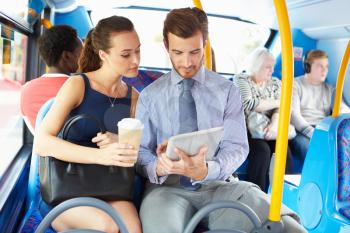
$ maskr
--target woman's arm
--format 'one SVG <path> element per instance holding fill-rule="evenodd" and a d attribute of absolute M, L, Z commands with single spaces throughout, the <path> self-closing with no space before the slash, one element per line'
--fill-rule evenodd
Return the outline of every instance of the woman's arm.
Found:
<path fill-rule="evenodd" d="M 259 103 L 261 101 L 257 98 L 254 98 L 252 95 L 251 87 L 248 80 L 249 76 L 244 74 L 241 75 L 243 76 L 238 75 L 235 77 L 234 82 L 235 86 L 237 86 L 240 91 L 241 98 L 243 106 L 244 111 L 247 112 L 253 111 Z"/>
<path fill-rule="evenodd" d="M 258 98 L 254 97 L 253 98 L 251 87 L 248 80 L 248 76 L 239 77 L 239 76 L 235 78 L 235 85 L 239 88 L 241 95 L 244 110 L 247 112 L 253 111 L 262 112 L 277 108 L 279 107 L 279 99 L 277 100 L 262 100 Z"/>
<path fill-rule="evenodd" d="M 279 108 L 279 104 L 280 100 L 279 99 L 275 100 L 273 99 L 269 99 L 267 100 L 260 100 L 260 101 L 259 105 L 255 108 L 255 111 L 259 112 L 263 112 L 274 109 Z"/>
<path fill-rule="evenodd" d="M 34 138 L 34 150 L 41 156 L 51 156 L 61 160 L 74 162 L 91 163 L 95 162 L 93 154 L 96 153 L 95 149 L 79 146 L 61 139 L 56 136 L 61 130 L 66 119 L 71 111 L 80 104 L 84 95 L 84 82 L 82 77 L 78 76 L 75 76 L 68 79 L 60 89 L 51 108 L 48 112 Z M 86 156 L 87 154 L 92 156 Z"/>
<path fill-rule="evenodd" d="M 117 143 L 111 144 L 103 149 L 99 149 L 81 146 L 64 140 L 57 137 L 57 136 L 70 112 L 81 103 L 84 95 L 84 82 L 81 76 L 74 76 L 67 80 L 58 93 L 52 106 L 35 135 L 34 142 L 34 151 L 41 156 L 51 156 L 63 161 L 90 164 L 99 164 L 121 166 L 133 166 L 137 158 L 136 154 L 137 152 L 126 145 L 121 145 Z M 122 156 L 126 154 L 129 156 Z"/>
<path fill-rule="evenodd" d="M 281 85 L 281 81 L 278 79 L 274 77 L 272 77 L 270 81 L 267 81 L 268 85 L 270 85 L 273 91 L 273 93 L 270 93 L 273 98 L 271 99 L 267 99 L 261 100 L 259 105 L 256 107 L 255 111 L 259 112 L 263 112 L 275 109 L 274 112 L 278 112 L 279 110 L 280 101 Z"/>
<path fill-rule="evenodd" d="M 280 112 L 276 111 L 272 114 L 270 123 L 264 130 L 265 135 L 264 136 L 266 140 L 271 140 L 276 139 L 278 130 L 278 127 L 279 113 Z"/>

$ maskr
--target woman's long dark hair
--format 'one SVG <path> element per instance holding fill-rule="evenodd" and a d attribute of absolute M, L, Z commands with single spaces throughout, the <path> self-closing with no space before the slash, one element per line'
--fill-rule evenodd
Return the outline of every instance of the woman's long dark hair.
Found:
<path fill-rule="evenodd" d="M 85 40 L 83 49 L 78 62 L 79 66 L 79 71 L 84 73 L 94 71 L 101 67 L 101 60 L 98 54 L 99 50 L 102 50 L 106 52 L 112 47 L 111 42 L 111 36 L 115 33 L 126 31 L 133 31 L 134 29 L 133 23 L 128 19 L 124 17 L 120 16 L 113 16 L 100 20 L 95 28 L 90 30 Z"/>

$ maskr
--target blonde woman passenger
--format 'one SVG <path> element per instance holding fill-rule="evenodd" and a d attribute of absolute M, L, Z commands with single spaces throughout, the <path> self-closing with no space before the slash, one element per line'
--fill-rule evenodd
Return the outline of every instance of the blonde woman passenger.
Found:
<path fill-rule="evenodd" d="M 275 61 L 274 56 L 265 48 L 257 48 L 249 55 L 246 64 L 246 72 L 241 73 L 236 75 L 234 81 L 240 91 L 247 124 L 248 124 L 248 138 L 250 150 L 248 156 L 248 181 L 252 182 L 258 185 L 263 191 L 267 191 L 268 185 L 268 174 L 270 161 L 271 157 L 275 150 L 275 146 L 278 127 L 279 107 L 281 92 L 281 81 L 277 78 L 271 76 L 274 70 Z M 258 134 L 249 127 L 249 124 L 254 125 L 258 128 L 258 122 L 259 118 L 254 116 L 260 116 L 262 115 L 266 116 L 269 122 Z M 288 148 L 287 157 L 287 172 L 292 171 L 291 157 L 291 153 Z"/>

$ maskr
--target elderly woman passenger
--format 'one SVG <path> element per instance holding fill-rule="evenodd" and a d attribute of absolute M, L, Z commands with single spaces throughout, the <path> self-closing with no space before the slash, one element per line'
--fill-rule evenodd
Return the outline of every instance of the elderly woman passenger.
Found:
<path fill-rule="evenodd" d="M 249 164 L 248 165 L 248 181 L 252 182 L 260 186 L 263 191 L 266 191 L 268 186 L 268 174 L 271 157 L 275 150 L 275 146 L 277 133 L 279 113 L 279 106 L 281 90 L 281 84 L 280 80 L 272 76 L 274 68 L 275 60 L 272 54 L 265 48 L 258 48 L 249 55 L 247 62 L 247 71 L 236 75 L 234 81 L 236 85 L 240 90 L 248 128 L 248 136 L 250 151 L 248 155 Z M 288 148 L 287 157 L 287 172 L 291 171 L 291 154 Z"/>

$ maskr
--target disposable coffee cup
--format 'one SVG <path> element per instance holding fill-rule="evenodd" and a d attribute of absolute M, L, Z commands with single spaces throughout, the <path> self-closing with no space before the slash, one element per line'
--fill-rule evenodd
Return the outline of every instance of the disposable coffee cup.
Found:
<path fill-rule="evenodd" d="M 139 149 L 142 135 L 142 132 L 144 127 L 140 120 L 132 118 L 125 118 L 120 121 L 119 121 L 117 125 L 118 127 L 118 133 L 119 143 L 123 144 L 127 144 L 131 145 L 137 150 Z"/>

